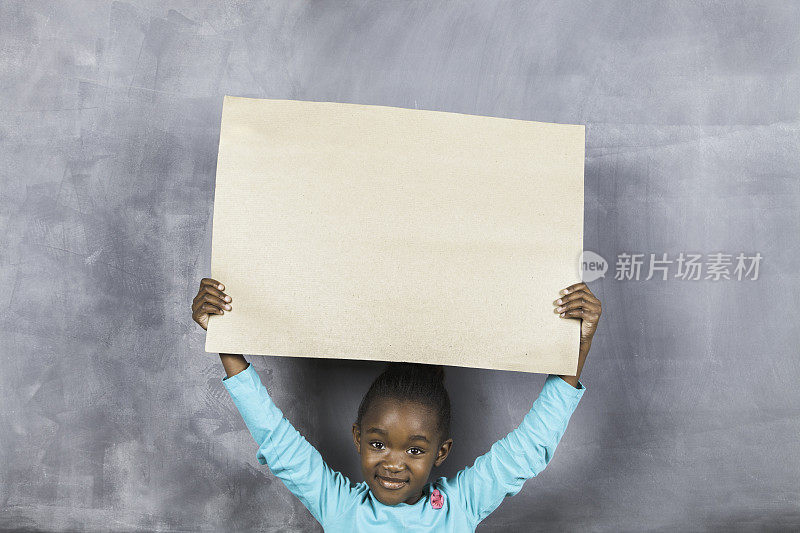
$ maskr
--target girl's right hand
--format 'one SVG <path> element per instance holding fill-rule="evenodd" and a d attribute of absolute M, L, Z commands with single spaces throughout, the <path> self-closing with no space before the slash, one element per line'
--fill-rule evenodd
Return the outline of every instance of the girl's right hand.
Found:
<path fill-rule="evenodd" d="M 210 314 L 224 314 L 224 310 L 232 310 L 231 303 L 232 299 L 223 292 L 224 286 L 219 282 L 210 278 L 202 278 L 197 296 L 194 299 L 192 305 L 192 318 L 196 322 L 205 330 L 207 330 Z"/>

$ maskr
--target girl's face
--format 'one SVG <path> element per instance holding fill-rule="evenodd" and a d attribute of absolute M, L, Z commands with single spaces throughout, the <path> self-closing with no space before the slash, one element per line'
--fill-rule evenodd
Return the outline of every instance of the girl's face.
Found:
<path fill-rule="evenodd" d="M 441 443 L 437 428 L 438 416 L 434 410 L 416 402 L 404 402 L 388 399 L 375 401 L 363 416 L 360 426 L 353 424 L 353 435 L 356 448 L 361 457 L 362 470 L 366 483 L 379 501 L 386 505 L 395 505 L 402 502 L 410 504 L 416 503 L 422 495 L 422 489 L 427 481 L 433 466 L 439 466 L 446 458 L 452 445 L 452 438 Z"/>

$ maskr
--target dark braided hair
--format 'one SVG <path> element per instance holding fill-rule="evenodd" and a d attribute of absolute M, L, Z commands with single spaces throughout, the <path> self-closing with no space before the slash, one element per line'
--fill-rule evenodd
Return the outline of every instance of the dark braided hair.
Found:
<path fill-rule="evenodd" d="M 451 411 L 449 395 L 444 385 L 444 369 L 442 365 L 402 362 L 390 362 L 386 368 L 375 380 L 370 387 L 359 406 L 356 423 L 360 428 L 363 417 L 369 408 L 378 399 L 390 399 L 416 402 L 432 409 L 437 413 L 439 421 L 437 429 L 442 442 L 448 438 L 450 430 Z"/>

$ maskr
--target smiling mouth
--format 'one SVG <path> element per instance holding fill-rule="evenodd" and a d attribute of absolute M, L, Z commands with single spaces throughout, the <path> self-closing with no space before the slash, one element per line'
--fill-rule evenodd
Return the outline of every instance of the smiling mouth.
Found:
<path fill-rule="evenodd" d="M 377 480 L 382 487 L 389 490 L 397 490 L 401 488 L 407 484 L 407 480 L 400 480 L 393 478 L 388 478 L 376 475 Z"/>

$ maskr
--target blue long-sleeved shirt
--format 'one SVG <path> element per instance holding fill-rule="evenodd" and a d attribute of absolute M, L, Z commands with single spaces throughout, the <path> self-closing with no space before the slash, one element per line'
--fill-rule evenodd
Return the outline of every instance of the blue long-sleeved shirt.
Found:
<path fill-rule="evenodd" d="M 272 400 L 254 368 L 249 363 L 248 368 L 233 376 L 222 380 L 259 448 L 256 457 L 296 495 L 327 532 L 457 532 L 474 531 L 477 525 L 500 505 L 505 497 L 517 494 L 526 480 L 537 475 L 549 463 L 573 413 L 585 391 L 583 384 L 573 387 L 557 376 L 549 374 L 538 397 L 520 425 L 506 436 L 493 444 L 488 452 L 477 458 L 472 466 L 464 468 L 451 478 L 441 477 L 425 485 L 423 497 L 414 504 L 401 503 L 389 507 L 376 499 L 365 482 L 355 483 L 341 473 L 331 469 L 319 453 L 288 421 Z M 440 509 L 431 504 L 431 493 L 437 488 L 444 501 Z"/>

